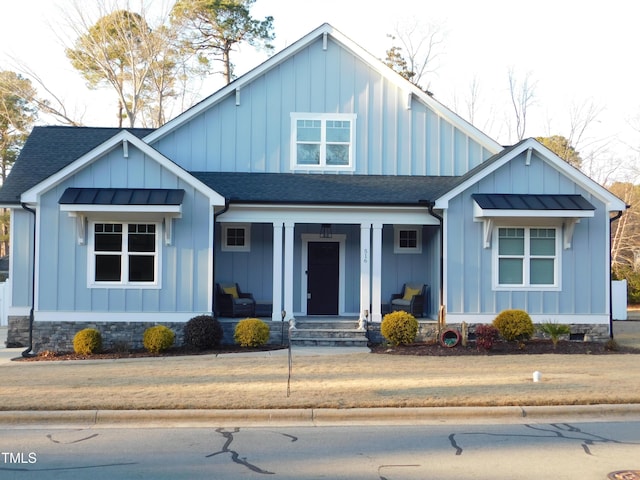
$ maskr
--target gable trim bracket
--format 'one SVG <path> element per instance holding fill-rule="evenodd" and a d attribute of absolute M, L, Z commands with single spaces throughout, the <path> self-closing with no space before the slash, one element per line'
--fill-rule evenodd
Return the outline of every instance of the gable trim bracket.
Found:
<path fill-rule="evenodd" d="M 566 218 L 563 225 L 564 229 L 563 248 L 566 250 L 571 249 L 572 245 L 572 239 L 575 227 L 576 224 L 580 222 L 580 218 Z"/>
<path fill-rule="evenodd" d="M 485 249 L 490 248 L 491 246 L 492 233 L 494 224 L 493 218 L 483 218 L 483 244 Z"/>

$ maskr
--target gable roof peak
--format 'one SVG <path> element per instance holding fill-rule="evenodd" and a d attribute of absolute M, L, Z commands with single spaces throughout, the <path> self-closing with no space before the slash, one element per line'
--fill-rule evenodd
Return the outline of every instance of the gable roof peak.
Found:
<path fill-rule="evenodd" d="M 328 35 L 338 44 L 372 68 L 371 69 L 408 94 L 411 99 L 417 99 L 428 107 L 438 115 L 460 130 L 465 132 L 493 154 L 503 149 L 500 144 L 431 96 L 387 66 L 384 62 L 370 53 L 330 24 L 325 22 L 318 27 L 269 58 L 259 65 L 168 122 L 144 139 L 149 143 L 155 142 L 208 109 L 230 95 L 239 91 L 245 86 L 317 41 L 321 37 Z"/>

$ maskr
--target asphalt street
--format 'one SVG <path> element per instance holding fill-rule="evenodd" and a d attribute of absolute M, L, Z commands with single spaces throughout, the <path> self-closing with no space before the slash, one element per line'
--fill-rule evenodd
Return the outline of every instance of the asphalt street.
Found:
<path fill-rule="evenodd" d="M 145 428 L 74 428 L 0 429 L 0 478 L 8 479 L 90 478 L 94 480 L 121 478 L 186 479 L 209 478 L 220 480 L 243 478 L 318 479 L 404 479 L 475 479 L 511 479 L 602 480 L 614 471 L 640 469 L 640 422 L 567 422 L 466 425 L 457 424 L 414 426 L 265 427 Z"/>

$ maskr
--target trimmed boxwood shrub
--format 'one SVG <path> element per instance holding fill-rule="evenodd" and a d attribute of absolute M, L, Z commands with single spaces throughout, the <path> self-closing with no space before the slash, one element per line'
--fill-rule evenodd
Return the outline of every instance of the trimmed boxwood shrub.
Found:
<path fill-rule="evenodd" d="M 159 353 L 170 348 L 173 344 L 175 339 L 175 335 L 173 331 L 164 325 L 159 325 L 145 329 L 143 336 L 143 344 L 146 350 L 151 353 Z"/>
<path fill-rule="evenodd" d="M 240 321 L 236 326 L 234 334 L 234 341 L 243 347 L 256 347 L 264 345 L 268 342 L 270 333 L 270 327 L 262 320 L 255 318 L 247 318 Z"/>
<path fill-rule="evenodd" d="M 213 348 L 220 345 L 223 337 L 223 330 L 221 325 L 218 320 L 209 315 L 200 315 L 190 319 L 185 325 L 184 330 L 184 341 L 186 345 L 198 349 L 206 349 Z"/>
<path fill-rule="evenodd" d="M 395 311 L 384 316 L 381 325 L 381 334 L 393 345 L 406 345 L 414 342 L 418 329 L 418 322 L 414 316 L 407 312 L 403 311 Z"/>
<path fill-rule="evenodd" d="M 533 334 L 535 330 L 533 323 L 528 313 L 524 310 L 512 309 L 510 310 L 504 310 L 494 319 L 493 324 L 498 330 L 502 338 L 508 341 L 516 340 L 521 341 L 529 339 Z"/>
<path fill-rule="evenodd" d="M 73 341 L 74 352 L 78 354 L 88 355 L 99 352 L 102 347 L 102 338 L 100 333 L 97 329 L 90 328 L 81 330 L 75 334 Z"/>

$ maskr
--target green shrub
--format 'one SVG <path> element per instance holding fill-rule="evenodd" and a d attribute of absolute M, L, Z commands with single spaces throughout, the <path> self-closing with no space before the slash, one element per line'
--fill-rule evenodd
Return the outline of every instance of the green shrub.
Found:
<path fill-rule="evenodd" d="M 559 324 L 555 322 L 546 322 L 538 327 L 539 331 L 547 335 L 551 338 L 554 348 L 555 349 L 561 335 L 567 335 L 571 333 L 569 325 L 563 324 Z"/>
<path fill-rule="evenodd" d="M 508 341 L 517 340 L 522 341 L 530 338 L 533 334 L 535 329 L 529 314 L 523 310 L 511 309 L 513 310 L 504 310 L 494 319 L 493 324 L 498 330 L 502 338 Z"/>
<path fill-rule="evenodd" d="M 88 355 L 99 352 L 102 347 L 102 338 L 100 333 L 97 329 L 90 328 L 81 330 L 75 334 L 73 341 L 74 352 L 78 354 Z"/>
<path fill-rule="evenodd" d="M 236 326 L 234 334 L 234 341 L 243 347 L 257 347 L 265 344 L 269 341 L 270 330 L 269 326 L 262 320 L 255 318 L 247 318 L 240 321 Z"/>
<path fill-rule="evenodd" d="M 199 349 L 213 348 L 217 346 L 221 343 L 223 336 L 223 330 L 218 320 L 209 315 L 200 315 L 190 319 L 185 325 L 184 330 L 184 341 L 186 345 Z"/>
<path fill-rule="evenodd" d="M 170 348 L 173 344 L 175 339 L 175 335 L 173 331 L 167 327 L 162 325 L 158 325 L 146 329 L 143 335 L 143 344 L 146 350 L 151 353 L 159 353 Z"/>
<path fill-rule="evenodd" d="M 418 329 L 418 322 L 414 316 L 404 311 L 397 311 L 385 315 L 382 321 L 381 328 L 381 334 L 393 345 L 406 345 L 414 342 Z"/>
<path fill-rule="evenodd" d="M 487 351 L 492 349 L 495 343 L 498 339 L 499 335 L 498 329 L 494 326 L 490 324 L 484 324 L 478 326 L 475 331 L 476 345 L 479 350 L 482 349 Z"/>

